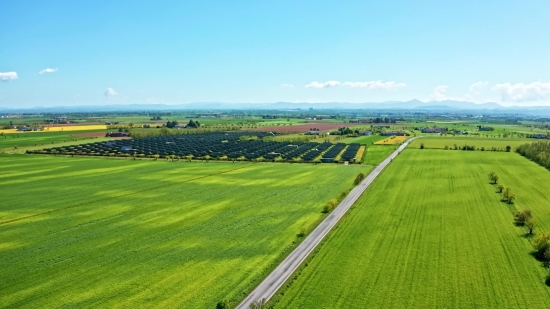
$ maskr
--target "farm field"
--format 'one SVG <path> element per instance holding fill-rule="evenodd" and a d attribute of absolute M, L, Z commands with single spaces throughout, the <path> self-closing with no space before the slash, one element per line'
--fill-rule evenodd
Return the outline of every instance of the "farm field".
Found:
<path fill-rule="evenodd" d="M 547 203 L 550 193 L 539 185 L 550 182 L 550 171 L 514 153 L 494 152 L 450 152 L 439 150 L 421 150 L 407 149 L 393 162 L 359 200 L 347 218 L 332 233 L 296 279 L 274 300 L 275 308 L 544 308 L 548 306 L 550 290 L 544 283 L 546 271 L 530 254 L 532 248 L 522 229 L 514 226 L 512 210 L 501 201 L 493 185 L 488 184 L 487 173 L 492 170 L 501 176 L 500 183 L 510 187 L 517 193 L 516 209 L 532 209 L 535 218 L 546 231 L 550 228 L 550 208 Z"/>
<path fill-rule="evenodd" d="M 368 146 L 381 140 L 385 139 L 387 137 L 376 135 L 373 135 L 369 136 L 365 136 L 350 138 L 344 139 L 337 142 L 350 143 L 354 143 L 365 144 Z"/>
<path fill-rule="evenodd" d="M 397 146 L 391 145 L 371 145 L 367 147 L 366 154 L 362 163 L 369 165 L 376 165 L 380 164 L 383 160 L 397 148 Z"/>
<path fill-rule="evenodd" d="M 12 148 L 16 147 L 20 148 L 44 144 L 44 146 L 50 145 L 53 143 L 58 143 L 66 141 L 85 140 L 92 142 L 97 141 L 89 137 L 81 136 L 76 136 L 80 133 L 87 132 L 89 131 L 80 131 L 76 132 L 72 131 L 70 132 L 31 132 L 15 134 L 8 134 L 0 135 L 0 149 Z M 106 136 L 104 131 L 102 135 Z"/>
<path fill-rule="evenodd" d="M 385 139 L 375 142 L 376 145 L 397 145 L 402 143 L 411 137 L 405 136 L 392 136 L 390 137 L 386 137 Z"/>
<path fill-rule="evenodd" d="M 446 146 L 453 148 L 455 144 L 459 147 L 466 145 L 474 146 L 477 148 L 485 147 L 485 150 L 489 150 L 493 147 L 504 150 L 508 145 L 512 147 L 512 152 L 520 145 L 537 141 L 537 139 L 527 138 L 499 138 L 477 137 L 458 137 L 436 136 L 425 137 L 419 138 L 411 142 L 410 147 L 413 148 L 420 148 L 420 144 L 424 144 L 425 148 L 437 148 L 442 149 Z"/>
<path fill-rule="evenodd" d="M 344 189 L 351 188 L 353 180 L 359 172 L 368 173 L 372 167 L 338 165 L 162 162 L 19 155 L 0 155 L 0 186 L 3 192 L 0 207 L 0 303 L 2 307 L 142 307 L 214 308 L 218 301 L 225 299 L 234 305 L 267 274 L 299 239 L 297 235 L 302 228 L 309 229 L 324 216 L 320 213 L 327 200 L 338 197 Z"/>

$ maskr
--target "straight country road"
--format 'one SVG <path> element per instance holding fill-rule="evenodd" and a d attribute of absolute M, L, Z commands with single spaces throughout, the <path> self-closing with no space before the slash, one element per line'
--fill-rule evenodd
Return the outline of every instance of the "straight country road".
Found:
<path fill-rule="evenodd" d="M 390 155 L 379 165 L 357 186 L 351 191 L 348 195 L 311 233 L 294 251 L 289 254 L 285 260 L 284 260 L 235 308 L 240 309 L 249 309 L 250 304 L 261 299 L 269 300 L 290 277 L 300 265 L 342 217 L 387 165 L 415 138 L 410 138 Z"/>

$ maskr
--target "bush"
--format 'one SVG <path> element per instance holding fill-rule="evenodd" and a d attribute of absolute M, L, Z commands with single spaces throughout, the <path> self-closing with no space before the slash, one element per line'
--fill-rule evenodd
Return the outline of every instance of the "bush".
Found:
<path fill-rule="evenodd" d="M 350 191 L 349 189 L 345 189 L 347 190 L 342 191 L 340 195 L 340 199 L 341 199 L 345 198 L 349 193 Z"/>
<path fill-rule="evenodd" d="M 322 212 L 325 213 L 327 213 L 333 210 L 338 203 L 336 199 L 332 199 L 327 202 L 327 203 L 324 207 Z"/>
<path fill-rule="evenodd" d="M 359 173 L 354 181 L 354 185 L 358 185 L 365 177 L 366 176 L 362 173 Z"/>
<path fill-rule="evenodd" d="M 223 300 L 219 302 L 218 302 L 216 306 L 216 309 L 229 309 L 229 305 L 228 305 L 227 301 Z"/>

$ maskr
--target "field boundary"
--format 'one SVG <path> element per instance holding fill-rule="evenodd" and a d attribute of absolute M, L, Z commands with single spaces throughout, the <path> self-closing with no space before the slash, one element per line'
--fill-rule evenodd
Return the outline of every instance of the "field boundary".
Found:
<path fill-rule="evenodd" d="M 0 225 L 11 223 L 27 219 L 52 213 L 64 210 L 85 206 L 92 204 L 122 197 L 124 197 L 153 190 L 163 188 L 197 180 L 219 175 L 242 169 L 252 166 L 252 164 L 248 164 L 248 165 L 224 171 L 217 173 L 205 175 L 198 177 L 177 182 L 169 184 L 165 184 L 141 190 L 106 198 L 96 200 L 88 202 L 51 210 L 35 214 L 12 219 L 0 222 Z"/>
<path fill-rule="evenodd" d="M 292 252 L 235 308 L 240 309 L 248 309 L 252 303 L 263 299 L 267 302 L 277 292 L 292 275 L 309 255 L 321 242 L 330 231 L 340 220 L 362 194 L 390 162 L 415 138 L 411 138 L 402 144 L 379 165 L 357 186 L 348 195 Z"/>

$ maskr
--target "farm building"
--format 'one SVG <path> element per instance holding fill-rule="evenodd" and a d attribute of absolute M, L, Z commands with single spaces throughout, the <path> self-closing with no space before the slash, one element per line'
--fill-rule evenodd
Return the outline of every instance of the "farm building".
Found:
<path fill-rule="evenodd" d="M 381 132 L 380 135 L 383 136 L 407 136 L 408 134 L 404 131 L 397 130 L 395 131 L 391 131 Z"/>
<path fill-rule="evenodd" d="M 107 135 L 110 137 L 129 137 L 130 135 L 130 133 L 126 132 L 109 132 Z"/>
<path fill-rule="evenodd" d="M 480 131 L 492 131 L 495 129 L 492 127 L 484 127 L 480 125 L 478 127 L 479 132 Z"/>
<path fill-rule="evenodd" d="M 365 130 L 364 135 L 369 136 L 373 133 L 370 131 L 366 131 Z"/>
<path fill-rule="evenodd" d="M 533 133 L 532 138 L 543 139 L 547 138 L 547 135 L 545 134 L 534 134 Z"/>
<path fill-rule="evenodd" d="M 447 129 L 445 128 L 440 128 L 436 127 L 434 128 L 424 128 L 420 131 L 423 133 L 443 133 L 447 131 Z"/>

